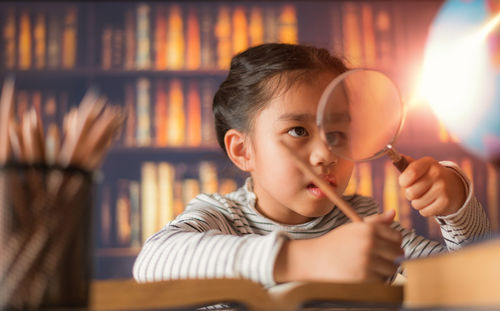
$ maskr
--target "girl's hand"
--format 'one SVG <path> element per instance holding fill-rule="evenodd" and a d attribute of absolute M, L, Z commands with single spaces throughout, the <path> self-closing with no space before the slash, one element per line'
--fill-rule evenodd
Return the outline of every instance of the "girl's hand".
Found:
<path fill-rule="evenodd" d="M 409 157 L 405 156 L 410 163 L 403 173 L 399 177 L 399 185 L 404 188 L 407 199 L 411 201 L 411 205 L 424 217 L 437 216 L 446 216 L 455 213 L 464 204 L 466 197 L 465 188 L 462 181 L 458 175 L 449 168 L 441 165 L 434 159 L 430 157 L 426 157 L 416 160 L 414 160 Z"/>
<path fill-rule="evenodd" d="M 396 272 L 397 266 L 395 259 L 404 254 L 401 248 L 401 233 L 389 227 L 395 215 L 394 211 L 389 211 L 383 214 L 368 217 L 362 222 L 348 223 L 320 237 L 312 239 L 287 241 L 283 246 L 276 261 L 274 274 L 276 282 L 301 281 L 310 281 L 314 280 L 354 282 L 365 281 L 385 281 Z"/>

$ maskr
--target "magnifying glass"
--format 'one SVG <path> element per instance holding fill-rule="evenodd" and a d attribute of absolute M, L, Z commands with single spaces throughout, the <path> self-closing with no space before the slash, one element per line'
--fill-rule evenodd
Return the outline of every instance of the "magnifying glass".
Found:
<path fill-rule="evenodd" d="M 321 96 L 317 113 L 317 123 L 322 137 L 332 151 L 339 156 L 355 162 L 366 161 L 380 157 L 385 154 L 389 156 L 401 173 L 408 166 L 408 162 L 393 147 L 403 125 L 405 116 L 405 108 L 398 88 L 392 80 L 380 71 L 366 69 L 353 69 L 343 73 L 330 82 Z"/>

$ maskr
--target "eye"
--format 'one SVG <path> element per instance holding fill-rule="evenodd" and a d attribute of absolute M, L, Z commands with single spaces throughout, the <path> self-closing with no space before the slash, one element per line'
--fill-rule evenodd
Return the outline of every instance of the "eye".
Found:
<path fill-rule="evenodd" d="M 301 137 L 306 136 L 308 135 L 307 130 L 303 127 L 294 127 L 288 131 L 288 134 L 294 137 Z"/>
<path fill-rule="evenodd" d="M 326 133 L 326 138 L 329 145 L 333 147 L 345 146 L 347 143 L 347 136 L 344 132 L 336 131 L 333 131 Z"/>

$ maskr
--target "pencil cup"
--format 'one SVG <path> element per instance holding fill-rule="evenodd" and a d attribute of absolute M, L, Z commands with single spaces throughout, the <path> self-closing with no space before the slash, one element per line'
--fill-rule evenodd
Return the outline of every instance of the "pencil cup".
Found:
<path fill-rule="evenodd" d="M 91 274 L 91 235 L 92 179 L 90 173 L 78 169 L 10 164 L 0 168 L 0 244 L 2 248 L 0 256 L 0 310 L 21 310 L 70 308 L 75 309 L 86 308 L 88 304 L 89 285 Z"/>

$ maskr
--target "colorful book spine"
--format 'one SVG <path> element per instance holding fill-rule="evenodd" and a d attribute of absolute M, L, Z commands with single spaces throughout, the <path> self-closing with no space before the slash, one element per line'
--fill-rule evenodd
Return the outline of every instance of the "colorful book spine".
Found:
<path fill-rule="evenodd" d="M 364 65 L 373 69 L 376 65 L 376 43 L 374 31 L 374 20 L 373 15 L 372 4 L 365 3 L 361 3 L 361 18 L 363 33 L 364 61 Z"/>
<path fill-rule="evenodd" d="M 214 86 L 213 82 L 209 80 L 203 80 L 201 86 L 201 110 L 202 143 L 205 145 L 209 145 L 213 146 L 217 145 L 216 135 L 215 131 L 214 120 L 212 109 L 213 94 L 215 93 Z"/>
<path fill-rule="evenodd" d="M 138 181 L 134 181 L 130 180 L 129 183 L 129 189 L 130 211 L 130 229 L 131 227 L 130 236 L 130 247 L 140 247 L 142 243 L 141 228 L 141 219 L 140 196 L 140 184 Z"/>
<path fill-rule="evenodd" d="M 390 210 L 394 210 L 396 213 L 395 221 L 399 221 L 399 191 L 400 193 L 399 185 L 397 179 L 397 175 L 398 173 L 396 169 L 393 165 L 391 161 L 386 161 L 384 165 L 384 177 L 383 200 L 383 211 Z"/>
<path fill-rule="evenodd" d="M 202 125 L 201 115 L 201 111 L 200 92 L 198 84 L 196 81 L 190 81 L 188 89 L 187 100 L 187 107 L 186 112 L 187 116 L 186 129 L 186 144 L 189 146 L 197 146 L 201 145 L 202 137 L 201 129 Z"/>
<path fill-rule="evenodd" d="M 24 10 L 20 12 L 19 26 L 19 30 L 18 51 L 19 55 L 18 60 L 18 67 L 23 70 L 30 69 L 32 65 L 32 44 L 31 39 L 32 39 L 30 15 L 28 11 Z"/>
<path fill-rule="evenodd" d="M 168 55 L 167 59 L 168 63 L 168 68 L 174 70 L 179 70 L 183 68 L 185 60 L 184 59 L 185 49 L 183 23 L 181 6 L 174 4 L 169 7 L 168 24 L 168 41 L 167 45 Z"/>
<path fill-rule="evenodd" d="M 48 16 L 48 27 L 47 50 L 47 64 L 49 69 L 55 69 L 60 67 L 61 59 L 61 46 L 62 26 L 61 19 L 60 15 L 58 11 L 51 11 Z"/>
<path fill-rule="evenodd" d="M 149 79 L 143 78 L 139 78 L 137 81 L 137 89 L 136 93 L 137 97 L 136 103 L 137 109 L 137 127 L 136 142 L 137 146 L 149 146 L 151 143 L 151 130 L 150 107 L 151 107 L 150 100 L 150 83 Z"/>
<path fill-rule="evenodd" d="M 248 24 L 244 7 L 239 6 L 233 9 L 232 20 L 232 54 L 236 54 L 248 48 Z"/>
<path fill-rule="evenodd" d="M 373 196 L 372 175 L 372 169 L 371 164 L 366 162 L 361 162 L 363 163 L 358 163 L 359 175 L 359 180 L 358 184 L 357 193 L 361 195 L 371 197 Z"/>
<path fill-rule="evenodd" d="M 11 8 L 7 8 L 5 15 L 5 19 L 3 27 L 3 41 L 4 47 L 3 45 L 4 53 L 4 64 L 6 69 L 14 69 L 16 66 L 16 26 L 15 11 Z"/>
<path fill-rule="evenodd" d="M 187 32 L 186 61 L 186 69 L 191 70 L 195 70 L 200 69 L 201 65 L 201 50 L 200 27 L 199 22 L 198 11 L 195 6 L 190 6 L 188 11 L 187 24 Z"/>
<path fill-rule="evenodd" d="M 229 68 L 232 55 L 231 28 L 230 8 L 224 5 L 220 5 L 217 20 L 214 31 L 217 44 L 216 49 L 217 53 L 217 68 L 222 69 L 227 69 Z"/>
<path fill-rule="evenodd" d="M 132 82 L 126 82 L 124 89 L 124 103 L 127 116 L 125 126 L 124 141 L 124 145 L 128 147 L 132 147 L 136 145 L 137 122 L 136 105 L 134 89 L 134 86 Z"/>
<path fill-rule="evenodd" d="M 113 32 L 112 27 L 111 25 L 108 25 L 103 28 L 101 36 L 102 36 L 101 45 L 102 52 L 101 53 L 102 57 L 101 58 L 101 67 L 103 70 L 107 70 L 111 69 L 112 65 L 112 36 Z"/>
<path fill-rule="evenodd" d="M 278 15 L 274 6 L 266 6 L 264 12 L 264 30 L 265 28 L 264 37 L 264 42 L 269 43 L 276 42 L 279 40 L 278 35 L 278 26 L 276 21 L 278 20 Z"/>
<path fill-rule="evenodd" d="M 140 70 L 151 69 L 151 51 L 150 28 L 150 5 L 142 3 L 137 6 L 137 16 L 136 20 L 137 24 L 136 33 L 136 42 L 137 46 L 136 55 L 136 68 Z"/>
<path fill-rule="evenodd" d="M 224 178 L 222 179 L 221 179 L 219 188 L 218 192 L 223 195 L 226 194 L 228 194 L 237 190 L 238 186 L 235 180 L 230 178 Z"/>
<path fill-rule="evenodd" d="M 215 163 L 207 161 L 201 161 L 199 165 L 199 178 L 201 186 L 201 192 L 210 194 L 215 193 L 219 190 L 218 182 L 217 169 Z"/>
<path fill-rule="evenodd" d="M 187 178 L 183 180 L 182 185 L 182 200 L 185 207 L 193 198 L 195 198 L 200 192 L 200 187 L 199 182 L 197 179 L 193 178 Z"/>
<path fill-rule="evenodd" d="M 168 116 L 168 97 L 165 80 L 161 79 L 156 81 L 156 85 L 155 92 L 156 90 L 155 109 L 154 117 L 155 119 L 155 145 L 159 147 L 164 147 L 168 145 L 168 128 L 167 124 Z"/>
<path fill-rule="evenodd" d="M 159 4 L 155 9 L 155 34 L 154 38 L 155 58 L 155 69 L 159 70 L 163 70 L 167 69 L 167 32 L 166 13 L 164 4 Z"/>
<path fill-rule="evenodd" d="M 389 70 L 393 67 L 395 47 L 394 46 L 392 29 L 395 27 L 392 24 L 392 20 L 389 7 L 388 9 L 385 4 L 381 4 L 375 8 L 377 8 L 375 15 L 375 28 L 377 49 L 378 59 L 377 63 L 379 68 L 381 68 L 385 70 Z"/>
<path fill-rule="evenodd" d="M 64 24 L 62 34 L 62 67 L 65 69 L 70 69 L 75 67 L 77 54 L 77 19 L 77 7 L 71 7 L 66 10 L 64 18 Z"/>
<path fill-rule="evenodd" d="M 143 162 L 141 169 L 141 209 L 142 222 L 141 220 L 142 228 L 142 243 L 144 241 L 158 231 L 157 221 L 158 211 L 158 204 L 157 165 L 153 162 Z"/>
<path fill-rule="evenodd" d="M 343 26 L 342 24 L 344 43 L 343 41 L 344 51 L 344 55 L 349 61 L 353 66 L 363 66 L 362 60 L 363 61 L 361 45 L 361 35 L 358 15 L 358 7 L 357 3 L 351 2 L 346 2 L 342 4 L 343 6 L 342 12 L 343 16 Z"/>
<path fill-rule="evenodd" d="M 124 33 L 122 29 L 118 28 L 114 27 L 116 28 L 113 28 L 112 37 L 111 54 L 112 56 L 111 61 L 112 59 L 111 64 L 112 68 L 123 68 L 124 64 Z"/>
<path fill-rule="evenodd" d="M 130 246 L 131 242 L 131 227 L 130 216 L 131 210 L 129 195 L 129 181 L 121 178 L 118 182 L 117 193 L 117 197 L 115 211 L 115 217 L 116 239 L 118 246 Z"/>
<path fill-rule="evenodd" d="M 487 165 L 487 199 L 488 213 L 492 228 L 494 232 L 497 232 L 499 228 L 500 215 L 499 214 L 500 204 L 499 195 L 500 187 L 499 180 L 498 171 L 490 162 Z"/>
<path fill-rule="evenodd" d="M 185 144 L 185 129 L 186 131 L 185 122 L 184 101 L 183 90 L 182 85 L 180 79 L 172 79 L 170 82 L 169 98 L 168 103 L 169 103 L 168 120 L 168 141 L 169 145 L 174 146 L 181 146 Z"/>
<path fill-rule="evenodd" d="M 260 45 L 260 44 L 264 43 L 264 37 L 263 16 L 262 9 L 258 7 L 253 7 L 250 12 L 249 25 L 249 42 L 250 46 Z"/>
<path fill-rule="evenodd" d="M 211 69 L 215 68 L 215 56 L 214 49 L 215 51 L 214 40 L 215 42 L 213 30 L 214 20 L 212 13 L 212 7 L 209 5 L 203 5 L 201 9 L 201 19 L 200 23 L 201 41 L 200 54 L 201 62 L 200 67 L 205 68 Z"/>
<path fill-rule="evenodd" d="M 99 244 L 103 247 L 107 247 L 111 246 L 112 242 L 112 206 L 111 208 L 112 203 L 112 199 L 110 185 L 104 184 L 102 189 L 102 197 L 101 204 L 99 210 L 100 214 L 99 223 Z"/>
<path fill-rule="evenodd" d="M 137 49 L 136 44 L 136 33 L 137 35 L 136 26 L 136 17 L 135 12 L 131 9 L 127 9 L 124 14 L 125 26 L 125 52 L 124 67 L 126 70 L 130 70 L 135 69 L 136 49 Z"/>
<path fill-rule="evenodd" d="M 174 166 L 172 164 L 165 162 L 160 162 L 158 165 L 158 202 L 159 204 L 157 220 L 158 220 L 157 227 L 161 228 L 162 227 L 169 222 L 174 219 L 175 214 L 174 207 L 174 196 L 175 170 Z"/>
<path fill-rule="evenodd" d="M 279 30 L 278 37 L 280 42 L 294 44 L 298 42 L 298 36 L 297 19 L 295 7 L 292 5 L 285 5 L 281 8 L 281 12 L 279 18 Z"/>
<path fill-rule="evenodd" d="M 36 13 L 36 17 L 35 22 L 33 33 L 34 38 L 34 67 L 37 69 L 44 69 L 46 65 L 46 41 L 47 37 L 46 16 L 44 12 L 40 11 Z"/>

